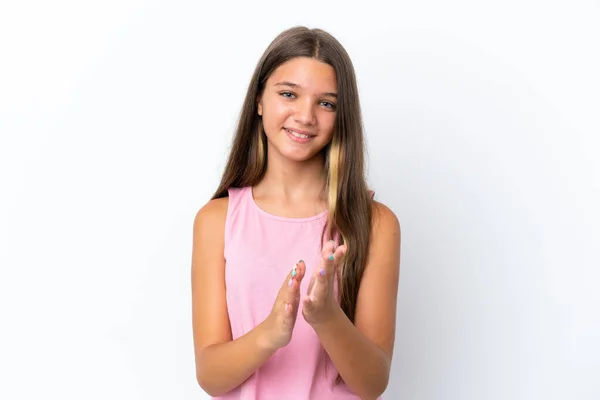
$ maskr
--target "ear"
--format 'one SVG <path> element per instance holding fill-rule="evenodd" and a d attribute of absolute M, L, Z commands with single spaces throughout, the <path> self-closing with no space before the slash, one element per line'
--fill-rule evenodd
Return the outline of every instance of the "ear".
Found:
<path fill-rule="evenodd" d="M 263 92 L 261 92 L 257 97 L 256 102 L 257 100 L 257 112 L 259 116 L 262 116 L 263 114 L 263 107 L 262 102 Z"/>
<path fill-rule="evenodd" d="M 263 110 L 261 97 L 260 99 L 259 97 L 257 105 L 258 115 L 261 116 L 263 115 Z"/>

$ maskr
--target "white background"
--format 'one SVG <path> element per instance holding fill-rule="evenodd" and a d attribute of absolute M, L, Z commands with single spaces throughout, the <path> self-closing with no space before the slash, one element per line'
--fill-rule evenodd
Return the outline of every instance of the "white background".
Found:
<path fill-rule="evenodd" d="M 324 28 L 336 36 L 352 55 L 358 78 L 368 141 L 370 182 L 379 199 L 395 211 L 401 222 L 403 237 L 396 348 L 392 376 L 385 398 L 406 400 L 555 399 L 600 399 L 600 256 L 600 117 L 600 6 L 597 1 L 537 1 L 299 2 L 279 1 L 225 2 L 116 0 L 110 1 L 2 1 L 0 8 L 0 377 L 0 399 L 207 399 L 195 381 L 191 326 L 190 275 L 192 221 L 216 188 L 248 81 L 261 52 L 280 31 L 297 24 Z"/>

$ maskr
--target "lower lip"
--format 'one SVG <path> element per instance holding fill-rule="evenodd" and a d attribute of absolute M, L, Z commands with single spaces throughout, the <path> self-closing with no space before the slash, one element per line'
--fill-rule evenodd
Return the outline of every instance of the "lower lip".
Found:
<path fill-rule="evenodd" d="M 311 136 L 307 138 L 302 138 L 295 136 L 286 129 L 284 129 L 284 130 L 288 136 L 290 138 L 294 141 L 300 143 L 306 143 L 312 140 L 314 138 Z"/>

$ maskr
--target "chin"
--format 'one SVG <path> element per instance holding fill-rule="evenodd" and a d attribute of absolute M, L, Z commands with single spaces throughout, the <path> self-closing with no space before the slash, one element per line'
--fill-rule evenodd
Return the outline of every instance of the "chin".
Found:
<path fill-rule="evenodd" d="M 297 162 L 303 162 L 319 156 L 326 144 L 321 146 L 319 143 L 310 143 L 312 144 L 307 146 L 305 145 L 301 146 L 291 145 L 285 141 L 279 142 L 275 142 L 268 140 L 268 151 L 278 153 L 282 158 Z"/>
<path fill-rule="evenodd" d="M 301 162 L 306 161 L 312 158 L 316 155 L 314 152 L 301 152 L 295 151 L 293 152 L 287 152 L 283 153 L 283 156 L 287 159 L 291 160 L 292 161 Z"/>

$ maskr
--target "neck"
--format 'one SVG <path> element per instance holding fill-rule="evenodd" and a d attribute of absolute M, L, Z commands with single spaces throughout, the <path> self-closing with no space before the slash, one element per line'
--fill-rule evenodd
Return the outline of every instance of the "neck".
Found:
<path fill-rule="evenodd" d="M 260 183 L 255 186 L 255 191 L 272 196 L 281 197 L 289 199 L 301 199 L 321 197 L 322 191 L 326 182 L 326 177 L 324 167 L 324 156 L 320 154 L 308 160 L 299 162 L 287 159 L 280 156 L 272 155 L 275 152 L 268 152 L 268 158 L 267 169 L 263 178 Z"/>

